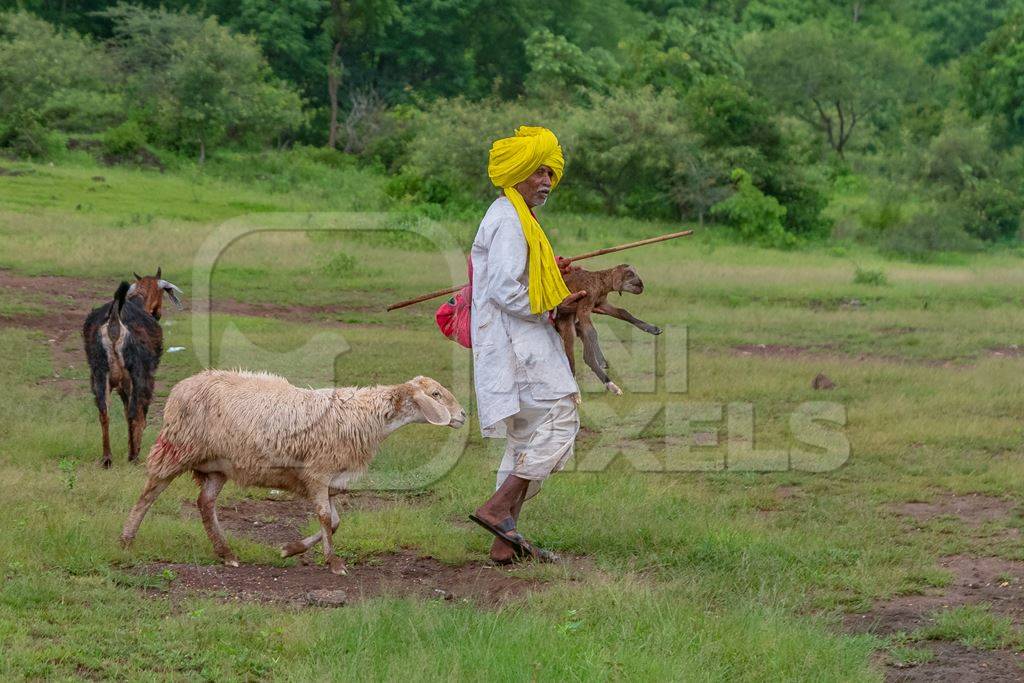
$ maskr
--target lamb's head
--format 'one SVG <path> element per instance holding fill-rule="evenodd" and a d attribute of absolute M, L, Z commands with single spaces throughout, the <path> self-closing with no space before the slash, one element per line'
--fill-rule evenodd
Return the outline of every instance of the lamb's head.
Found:
<path fill-rule="evenodd" d="M 613 269 L 612 279 L 613 291 L 626 292 L 634 294 L 641 294 L 644 290 L 644 284 L 634 268 L 630 265 L 626 264 L 620 264 Z"/>
<path fill-rule="evenodd" d="M 135 280 L 128 292 L 128 296 L 139 299 L 143 309 L 157 320 L 161 319 L 162 301 L 165 294 L 174 302 L 178 309 L 183 308 L 177 294 L 182 292 L 177 286 L 161 278 L 161 269 L 159 266 L 155 276 L 141 276 L 134 272 Z"/>
<path fill-rule="evenodd" d="M 450 391 L 438 382 L 428 377 L 418 376 L 404 384 L 403 399 L 397 409 L 410 422 L 428 422 L 432 424 L 460 428 L 466 421 L 466 413 L 458 401 Z"/>

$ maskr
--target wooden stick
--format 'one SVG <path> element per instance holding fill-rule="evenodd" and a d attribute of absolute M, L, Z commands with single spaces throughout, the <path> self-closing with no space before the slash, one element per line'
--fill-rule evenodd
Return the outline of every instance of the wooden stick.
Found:
<path fill-rule="evenodd" d="M 646 239 L 613 247 L 601 249 L 566 259 L 570 263 L 581 260 L 668 240 L 691 235 L 693 234 L 693 230 L 687 230 Z M 390 311 L 405 307 L 431 299 L 460 291 L 467 284 L 463 284 L 458 286 L 436 291 L 390 305 L 385 310 Z"/>
<path fill-rule="evenodd" d="M 606 248 L 569 258 L 568 261 L 572 262 L 633 248 L 645 245 L 691 235 L 693 234 L 693 230 L 687 230 L 646 239 L 614 247 Z"/>

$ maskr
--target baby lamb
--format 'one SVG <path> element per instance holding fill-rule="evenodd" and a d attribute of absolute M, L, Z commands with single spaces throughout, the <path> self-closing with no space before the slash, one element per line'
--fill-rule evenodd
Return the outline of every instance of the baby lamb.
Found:
<path fill-rule="evenodd" d="M 586 296 L 569 306 L 559 306 L 556 313 L 555 326 L 562 340 L 571 370 L 575 373 L 574 342 L 577 335 L 582 339 L 585 362 L 609 391 L 620 396 L 623 392 L 610 378 L 605 371 L 608 364 L 600 348 L 596 331 L 591 320 L 592 313 L 608 315 L 628 322 L 647 333 L 657 336 L 663 332 L 660 328 L 637 318 L 626 310 L 608 303 L 607 298 L 611 292 L 641 294 L 644 290 L 644 284 L 634 268 L 626 263 L 611 268 L 598 271 L 589 271 L 574 267 L 563 273 L 563 278 L 570 292 L 586 291 Z"/>
<path fill-rule="evenodd" d="M 129 547 L 149 507 L 174 478 L 190 470 L 201 490 L 197 502 L 203 523 L 217 555 L 229 566 L 238 566 L 237 558 L 230 550 L 217 519 L 215 500 L 227 479 L 244 486 L 271 487 L 290 491 L 312 502 L 323 530 L 312 536 L 287 544 L 282 550 L 282 558 L 301 553 L 322 540 L 325 563 L 334 574 L 346 574 L 345 562 L 333 552 L 333 534 L 340 520 L 332 497 L 341 494 L 353 480 L 364 473 L 386 436 L 406 424 L 423 423 L 461 428 L 467 415 L 452 393 L 435 380 L 420 376 L 402 384 L 388 386 L 305 389 L 295 387 L 282 377 L 264 373 L 207 370 L 182 381 L 171 390 L 164 412 L 164 425 L 147 459 L 148 480 L 122 531 L 121 544 Z"/>

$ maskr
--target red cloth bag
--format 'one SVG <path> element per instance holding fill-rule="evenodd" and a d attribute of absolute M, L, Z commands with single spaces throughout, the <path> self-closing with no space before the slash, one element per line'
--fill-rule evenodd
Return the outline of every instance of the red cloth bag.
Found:
<path fill-rule="evenodd" d="M 435 314 L 435 321 L 444 336 L 466 348 L 472 348 L 471 331 L 472 277 L 472 261 L 467 258 L 469 284 L 464 287 L 450 299 L 439 307 Z"/>

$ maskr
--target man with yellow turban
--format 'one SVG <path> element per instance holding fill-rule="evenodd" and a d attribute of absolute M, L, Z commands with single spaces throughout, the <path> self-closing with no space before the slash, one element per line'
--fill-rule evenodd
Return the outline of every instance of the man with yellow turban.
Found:
<path fill-rule="evenodd" d="M 516 529 L 522 502 L 536 494 L 545 478 L 562 468 L 571 455 L 580 423 L 575 398 L 579 392 L 562 344 L 548 313 L 560 305 L 569 305 L 586 293 L 569 294 L 550 244 L 532 209 L 543 205 L 562 177 L 564 165 L 562 151 L 554 134 L 546 128 L 521 126 L 512 137 L 496 140 L 490 150 L 488 172 L 492 183 L 502 191 L 483 218 L 472 247 L 472 341 L 474 357 L 474 378 L 482 436 L 507 439 L 504 455 L 498 469 L 495 494 L 469 517 L 496 536 L 490 555 L 495 562 L 504 563 L 529 556 L 549 560 L 555 556 L 531 544 Z"/>

